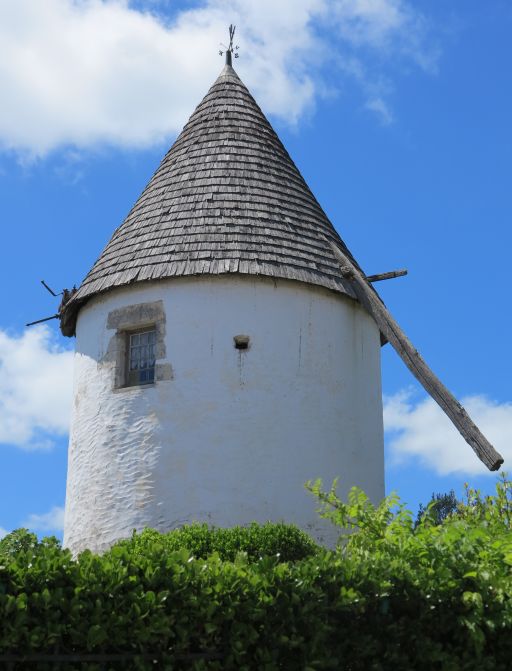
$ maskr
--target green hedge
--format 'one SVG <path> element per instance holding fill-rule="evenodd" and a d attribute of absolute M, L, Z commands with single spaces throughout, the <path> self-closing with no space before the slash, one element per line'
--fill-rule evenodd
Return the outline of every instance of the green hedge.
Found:
<path fill-rule="evenodd" d="M 240 552 L 245 552 L 250 562 L 257 560 L 264 556 L 276 556 L 280 562 L 300 560 L 313 555 L 320 549 L 309 536 L 294 525 L 279 523 L 251 524 L 245 527 L 221 528 L 211 528 L 206 524 L 195 523 L 163 534 L 149 528 L 138 534 L 134 533 L 129 540 L 121 541 L 118 545 L 136 553 L 154 552 L 157 547 L 163 552 L 169 553 L 186 548 L 196 558 L 205 558 L 216 552 L 221 560 L 234 561 Z"/>
<path fill-rule="evenodd" d="M 100 665 L 71 663 L 64 667 L 24 662 L 12 668 L 141 669 L 314 670 L 473 671 L 509 670 L 512 658 L 512 541 L 510 527 L 510 486 L 503 481 L 495 498 L 483 499 L 474 491 L 458 512 L 437 526 L 426 515 L 416 529 L 411 515 L 391 496 L 375 508 L 359 490 L 352 490 L 347 503 L 340 501 L 333 490 L 323 493 L 319 483 L 310 486 L 322 502 L 322 514 L 347 531 L 335 553 L 322 550 L 296 561 L 282 561 L 282 557 L 257 555 L 256 549 L 223 560 L 218 553 L 198 559 L 221 535 L 201 527 L 181 533 L 194 537 L 196 557 L 187 549 L 173 550 L 171 536 L 148 531 L 116 546 L 100 557 L 84 551 L 76 561 L 52 539 L 37 543 L 34 538 L 20 533 L 0 541 L 0 655 L 7 653 L 130 653 L 141 655 L 131 661 Z M 182 659 L 185 654 L 214 651 L 222 659 Z M 213 537 L 198 545 L 198 533 Z M 154 656 L 155 663 L 144 658 L 145 653 Z"/>

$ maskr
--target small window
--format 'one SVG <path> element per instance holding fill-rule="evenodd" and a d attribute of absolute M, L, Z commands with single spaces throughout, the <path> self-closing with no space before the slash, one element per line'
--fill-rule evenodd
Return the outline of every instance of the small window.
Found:
<path fill-rule="evenodd" d="M 155 353 L 156 331 L 154 329 L 128 334 L 128 359 L 127 382 L 128 386 L 143 384 L 153 383 L 155 379 Z"/>

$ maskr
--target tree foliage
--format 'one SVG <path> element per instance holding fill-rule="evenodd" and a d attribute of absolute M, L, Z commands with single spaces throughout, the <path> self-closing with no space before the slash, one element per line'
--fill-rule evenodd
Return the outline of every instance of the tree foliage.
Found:
<path fill-rule="evenodd" d="M 452 515 L 456 514 L 460 503 L 457 499 L 453 489 L 446 493 L 433 493 L 430 502 L 426 507 L 420 504 L 416 520 L 416 526 L 420 523 L 422 518 L 426 515 L 429 515 L 432 521 L 437 524 L 441 524 L 445 519 Z"/>

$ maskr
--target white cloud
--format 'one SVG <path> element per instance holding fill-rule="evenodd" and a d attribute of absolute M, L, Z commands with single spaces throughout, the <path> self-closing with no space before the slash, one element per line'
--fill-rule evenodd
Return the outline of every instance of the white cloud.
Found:
<path fill-rule="evenodd" d="M 0 3 L 0 41 L 2 48 L 0 71 L 2 102 L 0 109 L 0 146 L 29 157 L 41 156 L 60 146 L 90 147 L 100 143 L 137 147 L 155 144 L 179 130 L 222 67 L 216 52 L 230 22 L 237 23 L 242 56 L 236 66 L 266 111 L 294 124 L 325 90 L 318 68 L 324 62 L 335 62 L 334 52 L 342 59 L 362 60 L 361 50 L 378 52 L 382 56 L 399 53 L 422 67 L 432 56 L 432 49 L 426 47 L 424 19 L 407 0 L 229 0 L 205 0 L 199 7 L 183 10 L 166 18 L 156 2 L 139 3 L 137 7 L 125 0 L 20 0 Z"/>
<path fill-rule="evenodd" d="M 384 408 L 384 423 L 393 460 L 397 463 L 404 464 L 409 458 L 418 458 L 421 464 L 442 475 L 454 473 L 472 475 L 490 474 L 436 403 L 430 398 L 415 399 L 413 391 L 403 391 L 385 399 Z M 489 399 L 482 395 L 473 395 L 462 399 L 462 403 L 475 423 L 505 459 L 505 467 L 512 461 L 512 403 L 499 403 Z"/>
<path fill-rule="evenodd" d="M 4 331 L 0 331 L 0 443 L 11 444 L 27 449 L 44 449 L 52 446 L 52 441 L 48 436 L 41 438 L 41 434 L 65 435 L 68 430 L 72 393 L 72 371 L 73 353 L 58 346 L 52 337 L 50 329 L 44 326 L 38 326 L 26 331 L 19 337 L 10 335 Z"/>
<path fill-rule="evenodd" d="M 0 539 L 1 539 L 6 536 L 9 532 L 5 529 L 1 527 L 0 528 Z"/>
<path fill-rule="evenodd" d="M 415 10 L 413 4 L 404 0 L 337 0 L 333 5 L 333 14 L 337 18 L 340 31 L 344 39 L 358 46 L 366 46 L 383 51 L 398 53 L 405 53 L 414 60 L 424 69 L 431 69 L 435 64 L 438 54 L 437 50 L 432 46 L 427 49 L 424 42 L 424 37 L 428 29 L 428 22 L 424 15 Z"/>
<path fill-rule="evenodd" d="M 34 531 L 62 531 L 64 527 L 64 507 L 54 506 L 49 512 L 41 514 L 32 514 L 23 522 L 22 527 L 24 527 Z"/>
<path fill-rule="evenodd" d="M 389 106 L 383 98 L 378 97 L 376 98 L 372 98 L 368 100 L 365 106 L 366 108 L 377 115 L 383 125 L 390 125 L 393 121 L 393 115 L 389 107 Z"/>

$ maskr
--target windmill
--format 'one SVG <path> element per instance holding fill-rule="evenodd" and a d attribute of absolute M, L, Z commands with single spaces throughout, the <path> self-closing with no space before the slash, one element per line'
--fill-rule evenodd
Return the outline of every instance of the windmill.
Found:
<path fill-rule="evenodd" d="M 78 289 L 66 294 L 57 313 L 64 336 L 76 336 L 74 403 L 69 449 L 64 542 L 75 553 L 87 548 L 100 552 L 121 537 L 148 526 L 164 531 L 193 520 L 224 526 L 271 520 L 294 522 L 323 542 L 334 543 L 336 532 L 316 516 L 314 504 L 302 486 L 309 478 L 341 476 L 345 484 L 362 486 L 374 501 L 384 496 L 384 463 L 380 349 L 387 340 L 445 411 L 488 468 L 495 471 L 503 461 L 410 344 L 372 287 L 374 282 L 403 275 L 405 270 L 366 276 L 327 217 L 261 109 L 232 67 L 234 29 L 231 25 L 225 65 L 125 219 L 116 230 Z"/>

